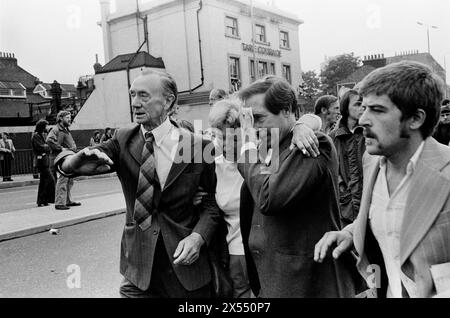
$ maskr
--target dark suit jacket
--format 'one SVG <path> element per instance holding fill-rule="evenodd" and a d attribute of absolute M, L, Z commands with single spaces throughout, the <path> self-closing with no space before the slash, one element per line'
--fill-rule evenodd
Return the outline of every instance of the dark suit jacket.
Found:
<path fill-rule="evenodd" d="M 247 259 L 250 282 L 253 292 L 261 297 L 280 298 L 303 297 L 352 297 L 354 293 L 353 282 L 346 268 L 351 268 L 352 264 L 343 264 L 344 260 L 336 261 L 329 257 L 321 264 L 314 262 L 314 247 L 326 232 L 338 229 L 339 217 L 337 181 L 338 166 L 335 148 L 327 135 L 319 134 L 321 156 L 316 159 L 304 157 L 298 149 L 289 151 L 292 135 L 287 136 L 280 144 L 279 170 L 272 174 L 260 174 L 261 164 L 239 164 L 238 167 L 245 180 L 241 193 L 241 230 Z"/>
<path fill-rule="evenodd" d="M 450 263 L 450 148 L 438 143 L 434 138 L 428 138 L 425 142 L 424 148 L 416 166 L 406 204 L 400 239 L 400 262 L 402 272 L 416 283 L 417 296 L 422 298 L 435 296 L 436 292 L 430 269 L 432 265 Z M 368 285 L 377 291 L 377 296 L 381 298 L 386 297 L 388 282 L 382 253 L 372 232 L 369 222 L 369 214 L 373 189 L 380 170 L 379 165 L 379 157 L 372 156 L 369 164 L 364 167 L 364 186 L 360 212 L 355 222 L 346 228 L 353 233 L 355 248 L 359 256 L 357 266 L 360 274 L 375 286 Z M 378 265 L 381 270 L 380 281 L 376 282 L 371 277 L 372 271 L 367 269 L 374 264 Z M 408 295 L 403 288 L 403 296 Z"/>
<path fill-rule="evenodd" d="M 144 140 L 139 125 L 131 129 L 120 129 L 112 139 L 97 148 L 106 153 L 114 162 L 114 168 L 121 182 L 126 202 L 126 224 L 122 237 L 120 270 L 122 275 L 141 290 L 149 289 L 152 272 L 153 258 L 158 237 L 162 235 L 169 259 L 173 262 L 173 255 L 179 242 L 193 232 L 200 234 L 206 242 L 200 253 L 199 259 L 192 266 L 173 265 L 173 269 L 184 288 L 191 291 L 201 288 L 210 282 L 211 276 L 209 260 L 207 248 L 213 240 L 214 233 L 220 217 L 219 210 L 214 198 L 216 185 L 215 168 L 214 161 L 206 164 L 202 157 L 203 149 L 212 145 L 207 141 L 203 140 L 200 136 L 194 135 L 185 130 L 180 129 L 179 153 L 172 167 L 164 188 L 155 187 L 154 198 L 156 207 L 153 213 L 153 220 L 151 228 L 144 232 L 140 228 L 135 222 L 133 216 Z M 201 206 L 193 207 L 193 198 L 200 185 L 209 194 L 204 197 Z M 57 159 L 57 163 L 68 154 L 63 153 Z M 187 158 L 186 162 L 177 163 L 181 157 Z M 182 145 L 186 146 L 181 151 Z"/>

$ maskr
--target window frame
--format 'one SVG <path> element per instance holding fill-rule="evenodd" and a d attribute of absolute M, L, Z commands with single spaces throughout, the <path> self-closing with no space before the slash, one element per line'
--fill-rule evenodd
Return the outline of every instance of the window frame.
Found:
<path fill-rule="evenodd" d="M 288 31 L 284 30 L 279 30 L 280 42 L 280 47 L 281 49 L 285 49 L 289 50 L 291 49 L 290 42 L 290 36 Z M 282 45 L 282 44 L 285 39 L 282 38 L 282 34 L 286 34 L 287 38 L 286 40 L 287 44 L 286 46 Z"/>
<path fill-rule="evenodd" d="M 292 86 L 292 67 L 290 63 L 282 63 L 282 75 L 284 79 L 286 79 Z M 285 75 L 285 67 L 288 67 L 289 71 L 289 80 Z"/>
<path fill-rule="evenodd" d="M 237 69 L 238 67 L 237 74 L 237 79 L 239 83 L 238 86 L 238 91 L 242 86 L 242 73 L 241 60 L 241 56 L 233 54 L 228 54 L 227 57 L 228 78 L 228 79 L 230 90 L 230 92 L 236 92 L 235 88 L 233 84 L 233 80 L 231 70 L 231 60 L 237 60 Z"/>
<path fill-rule="evenodd" d="M 256 23 L 254 24 L 255 30 L 255 35 L 254 33 L 255 38 L 255 40 L 254 38 L 255 43 L 266 45 L 270 45 L 270 44 L 267 40 L 267 30 L 266 25 L 265 25 L 261 23 Z M 261 41 L 258 36 L 257 31 L 258 27 L 261 27 L 264 31 L 264 41 Z"/>
<path fill-rule="evenodd" d="M 239 39 L 239 40 L 241 39 L 240 37 L 239 22 L 238 17 L 230 15 L 231 14 L 225 14 L 224 20 L 225 32 L 225 36 L 230 38 Z M 232 20 L 236 22 L 236 31 L 237 35 L 227 33 L 229 29 L 228 20 Z"/>
<path fill-rule="evenodd" d="M 263 77 L 268 75 L 276 75 L 276 65 L 276 61 L 272 60 L 264 59 L 259 58 L 253 59 L 253 57 L 249 57 L 249 68 L 250 72 L 249 76 L 251 83 Z M 262 76 L 259 75 L 259 63 L 266 63 L 267 65 L 267 74 L 266 74 Z M 275 72 L 272 74 L 271 71 L 272 66 L 274 66 L 274 70 Z M 252 62 L 254 63 L 253 67 L 253 71 L 252 68 Z M 251 76 L 253 72 L 254 76 Z"/>

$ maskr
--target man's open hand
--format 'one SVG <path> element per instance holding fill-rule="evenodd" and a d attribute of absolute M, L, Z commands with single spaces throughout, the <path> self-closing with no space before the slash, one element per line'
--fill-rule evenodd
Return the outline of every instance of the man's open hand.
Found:
<path fill-rule="evenodd" d="M 350 249 L 353 245 L 353 238 L 351 233 L 347 231 L 335 231 L 331 232 L 327 232 L 317 244 L 316 243 L 314 254 L 314 260 L 319 263 L 322 263 L 326 256 L 329 249 L 332 245 L 337 244 L 337 247 L 333 250 L 332 254 L 333 258 L 338 259 L 341 254 L 346 251 Z"/>
<path fill-rule="evenodd" d="M 173 256 L 175 258 L 174 265 L 184 265 L 188 266 L 193 264 L 194 262 L 198 260 L 200 254 L 200 250 L 203 244 L 205 243 L 203 239 L 200 234 L 194 232 L 179 243 L 177 248 Z"/>
<path fill-rule="evenodd" d="M 72 156 L 67 158 L 63 163 L 61 167 L 62 171 L 66 173 L 70 174 L 74 173 L 80 175 L 92 175 L 101 174 L 109 172 L 114 164 L 112 160 L 104 153 L 96 149 L 92 149 L 86 148 Z"/>

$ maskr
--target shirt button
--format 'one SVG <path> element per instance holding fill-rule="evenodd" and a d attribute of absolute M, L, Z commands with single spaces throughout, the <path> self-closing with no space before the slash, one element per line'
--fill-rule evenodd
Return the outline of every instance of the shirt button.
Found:
<path fill-rule="evenodd" d="M 260 252 L 258 250 L 254 250 L 253 253 L 256 255 L 260 255 Z"/>
<path fill-rule="evenodd" d="M 153 235 L 158 235 L 158 231 L 156 229 L 153 233 Z"/>

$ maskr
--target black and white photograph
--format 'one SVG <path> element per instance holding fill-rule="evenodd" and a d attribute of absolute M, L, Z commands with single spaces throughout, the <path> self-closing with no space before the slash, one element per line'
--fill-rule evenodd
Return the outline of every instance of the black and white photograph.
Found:
<path fill-rule="evenodd" d="M 450 65 L 450 1 L 444 0 L 0 0 L 0 298 L 116 299 L 143 298 L 167 301 L 167 313 L 194 313 L 205 316 L 221 313 L 277 313 L 277 300 L 312 299 L 417 298 L 450 298 Z"/>

